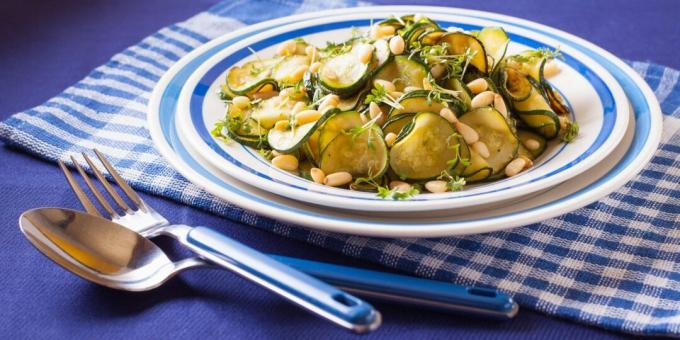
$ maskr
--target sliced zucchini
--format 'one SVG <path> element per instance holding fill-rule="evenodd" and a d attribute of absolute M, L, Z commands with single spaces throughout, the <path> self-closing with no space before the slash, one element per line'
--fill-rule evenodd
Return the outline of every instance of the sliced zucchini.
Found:
<path fill-rule="evenodd" d="M 554 89 L 549 82 L 545 79 L 544 74 L 544 68 L 547 62 L 547 58 L 541 63 L 539 75 L 539 80 L 542 88 L 548 100 L 551 107 L 554 111 L 556 113 L 563 116 L 571 114 L 571 110 L 557 90 Z"/>
<path fill-rule="evenodd" d="M 488 73 L 493 73 L 501 63 L 507 51 L 510 40 L 503 28 L 499 27 L 484 27 L 477 36 L 477 39 L 483 44 L 486 54 L 491 57 L 492 63 L 491 65 L 487 65 L 488 69 L 487 70 Z"/>
<path fill-rule="evenodd" d="M 230 100 L 237 96 L 237 95 L 232 92 L 231 91 L 226 83 L 220 86 L 220 90 L 219 95 L 221 100 Z"/>
<path fill-rule="evenodd" d="M 321 170 L 328 174 L 343 171 L 349 172 L 355 177 L 367 177 L 376 178 L 381 177 L 388 167 L 388 151 L 380 129 L 376 124 L 366 127 L 361 123 L 350 128 L 358 128 L 359 132 L 351 133 L 344 132 L 337 135 L 327 146 L 322 152 L 319 166 Z"/>
<path fill-rule="evenodd" d="M 341 98 L 337 106 L 338 109 L 342 111 L 348 111 L 352 110 L 359 111 L 363 105 L 366 95 L 370 92 L 370 88 L 367 86 L 358 92 L 354 95 L 350 97 L 345 98 Z"/>
<path fill-rule="evenodd" d="M 398 99 L 398 102 L 402 108 L 391 108 L 388 117 L 391 118 L 406 113 L 411 113 L 428 112 L 439 113 L 443 107 L 450 107 L 456 114 L 460 114 L 465 111 L 464 103 L 458 99 L 448 94 L 440 94 L 436 98 L 430 90 L 418 90 L 409 92 Z"/>
<path fill-rule="evenodd" d="M 328 117 L 324 123 L 320 128 L 318 147 L 321 155 L 326 147 L 339 135 L 357 126 L 361 126 L 363 122 L 359 113 L 355 111 L 350 111 L 340 112 L 339 110 L 332 113 L 327 113 Z"/>
<path fill-rule="evenodd" d="M 490 167 L 488 162 L 484 158 L 471 148 L 469 148 L 469 152 L 470 156 L 469 161 L 470 165 L 466 167 L 463 173 L 467 183 L 479 182 L 485 180 L 490 177 L 494 170 Z"/>
<path fill-rule="evenodd" d="M 449 78 L 446 82 L 446 88 L 452 90 L 457 91 L 460 93 L 458 98 L 464 105 L 461 112 L 467 112 L 471 105 L 471 100 L 473 96 L 472 93 L 466 85 L 460 79 L 453 77 L 455 78 Z"/>
<path fill-rule="evenodd" d="M 284 58 L 279 62 L 272 68 L 272 78 L 277 81 L 280 85 L 280 87 L 291 86 L 296 84 L 300 79 L 292 79 L 293 74 L 302 66 L 309 66 L 311 60 L 308 56 L 304 55 L 292 55 Z"/>
<path fill-rule="evenodd" d="M 393 56 L 391 53 L 388 42 L 385 40 L 381 39 L 373 42 L 374 50 L 374 61 L 375 67 L 371 69 L 374 71 L 378 69 L 391 59 Z"/>
<path fill-rule="evenodd" d="M 543 95 L 539 84 L 527 75 L 525 78 L 532 86 L 532 90 L 527 98 L 521 101 L 512 101 L 513 108 L 520 120 L 533 130 L 537 132 L 545 138 L 550 139 L 557 137 L 560 131 L 560 125 L 559 118 L 552 110 L 547 99 Z"/>
<path fill-rule="evenodd" d="M 421 45 L 426 46 L 431 46 L 437 44 L 441 38 L 446 32 L 440 28 L 431 28 L 421 33 L 417 40 L 419 41 Z"/>
<path fill-rule="evenodd" d="M 389 61 L 377 70 L 375 75 L 374 80 L 379 79 L 394 82 L 397 91 L 403 91 L 405 87 L 411 86 L 422 87 L 423 85 L 423 81 L 429 72 L 426 66 L 422 63 L 414 59 L 410 59 L 406 56 L 396 56 L 390 61 Z"/>
<path fill-rule="evenodd" d="M 521 144 L 521 148 L 524 148 L 530 155 L 532 160 L 538 157 L 545 151 L 547 143 L 546 139 L 539 135 L 533 132 L 525 130 L 517 130 L 517 135 L 519 139 Z M 539 147 L 531 151 L 527 146 L 527 141 L 532 140 L 538 142 Z"/>
<path fill-rule="evenodd" d="M 444 42 L 447 43 L 449 53 L 453 55 L 464 55 L 468 49 L 474 54 L 470 61 L 470 65 L 474 66 L 480 73 L 486 73 L 488 69 L 486 54 L 483 44 L 474 36 L 461 32 L 452 32 L 446 34 L 441 37 L 440 42 Z"/>
<path fill-rule="evenodd" d="M 288 119 L 288 115 L 297 102 L 297 101 L 285 99 L 277 96 L 275 97 L 269 98 L 252 105 L 252 108 L 247 112 L 247 116 L 255 120 L 264 128 L 271 129 L 277 121 L 281 120 Z"/>
<path fill-rule="evenodd" d="M 502 172 L 507 164 L 516 157 L 519 141 L 508 124 L 504 116 L 496 110 L 490 107 L 482 107 L 469 112 L 459 117 L 459 121 L 475 129 L 479 135 L 479 140 L 485 143 L 489 151 L 490 155 L 486 160 L 488 164 L 493 170 L 492 175 Z"/>
<path fill-rule="evenodd" d="M 504 67 L 499 70 L 499 81 L 498 81 L 504 96 L 512 101 L 522 101 L 528 98 L 533 90 L 531 82 L 527 80 L 525 75 L 520 71 L 513 67 Z"/>
<path fill-rule="evenodd" d="M 390 151 L 390 166 L 397 176 L 403 179 L 424 180 L 437 177 L 444 171 L 449 170 L 453 164 L 449 161 L 458 159 L 458 149 L 449 137 L 457 135 L 455 128 L 445 119 L 437 114 L 429 112 L 423 112 L 416 115 L 413 121 L 413 127 L 406 136 L 395 142 Z"/>
<path fill-rule="evenodd" d="M 302 149 L 307 158 L 314 164 L 318 165 L 320 158 L 320 151 L 318 142 L 320 133 L 318 128 L 312 133 L 308 139 L 303 145 Z"/>
<path fill-rule="evenodd" d="M 438 24 L 428 18 L 424 18 L 404 28 L 400 33 L 406 43 L 406 46 L 411 46 L 414 42 L 419 41 L 420 35 L 427 31 L 442 31 Z"/>
<path fill-rule="evenodd" d="M 358 49 L 354 48 L 350 52 L 332 57 L 325 60 L 319 69 L 318 78 L 320 86 L 329 92 L 337 94 L 342 97 L 347 97 L 352 95 L 359 91 L 365 84 L 369 77 L 370 73 L 370 63 L 366 64 L 362 63 L 357 53 Z M 333 75 L 332 78 L 327 75 Z"/>
<path fill-rule="evenodd" d="M 415 113 L 407 113 L 405 114 L 401 114 L 388 119 L 383 125 L 382 129 L 384 134 L 386 135 L 389 133 L 394 133 L 397 135 L 399 135 L 403 128 L 405 126 L 413 120 Z"/>
<path fill-rule="evenodd" d="M 256 148 L 269 148 L 266 136 L 267 130 L 262 128 L 255 120 L 246 118 L 241 124 L 228 124 L 226 130 L 228 136 L 235 141 L 242 144 Z"/>
<path fill-rule="evenodd" d="M 276 129 L 270 129 L 267 135 L 267 140 L 271 148 L 282 153 L 289 153 L 299 149 L 309 138 L 316 129 L 317 127 L 317 122 L 311 122 L 306 124 L 288 129 L 288 130 L 283 131 Z"/>
<path fill-rule="evenodd" d="M 231 93 L 239 95 L 248 95 L 259 91 L 270 85 L 273 90 L 279 89 L 275 80 L 271 78 L 271 68 L 281 60 L 278 58 L 265 60 L 256 60 L 248 62 L 241 66 L 235 66 L 230 69 L 227 74 L 227 85 Z"/>

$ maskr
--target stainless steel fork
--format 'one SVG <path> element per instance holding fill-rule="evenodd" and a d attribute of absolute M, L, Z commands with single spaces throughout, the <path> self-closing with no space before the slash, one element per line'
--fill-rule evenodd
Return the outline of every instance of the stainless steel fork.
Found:
<path fill-rule="evenodd" d="M 492 289 L 466 287 L 450 283 L 320 262 L 277 255 L 268 255 L 275 260 L 334 285 L 348 292 L 375 299 L 446 311 L 450 311 L 499 319 L 508 319 L 514 317 L 518 310 L 517 304 L 507 295 Z M 120 214 L 114 209 L 97 189 L 92 181 L 75 159 L 71 157 L 72 162 L 110 219 L 149 238 L 163 233 L 171 226 L 168 220 L 163 217 L 142 200 L 101 153 L 95 149 L 96 155 L 116 183 L 133 203 L 136 210 L 131 208 L 108 182 L 102 173 L 89 157 L 83 153 L 83 157 L 96 177 L 113 200 L 124 213 Z M 99 211 L 81 188 L 67 167 L 60 160 L 59 164 L 74 192 L 87 212 L 91 214 L 101 216 Z M 194 257 L 177 262 L 177 272 L 196 267 L 214 265 L 210 262 L 200 257 Z"/>
<path fill-rule="evenodd" d="M 199 258 L 190 258 L 181 263 L 175 263 L 176 273 L 189 268 L 213 263 L 230 270 L 253 282 L 262 286 L 306 309 L 341 326 L 357 332 L 367 332 L 375 329 L 381 324 L 381 316 L 371 305 L 366 302 L 299 271 L 219 233 L 205 227 L 192 227 L 184 225 L 173 225 L 144 202 L 123 179 L 99 151 L 95 150 L 96 155 L 113 178 L 133 204 L 132 208 L 107 181 L 89 157 L 83 153 L 85 159 L 95 176 L 118 207 L 124 212 L 119 214 L 98 189 L 72 155 L 71 160 L 95 198 L 113 221 L 129 228 L 146 237 L 152 237 L 158 235 L 169 235 L 200 256 Z M 58 162 L 72 188 L 88 213 L 101 216 L 98 210 L 79 185 L 63 162 Z"/>

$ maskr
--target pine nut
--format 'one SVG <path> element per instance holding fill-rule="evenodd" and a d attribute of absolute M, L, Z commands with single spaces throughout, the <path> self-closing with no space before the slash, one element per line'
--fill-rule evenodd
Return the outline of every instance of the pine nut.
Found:
<path fill-rule="evenodd" d="M 331 80 L 336 80 L 338 77 L 334 70 L 328 69 L 324 69 L 323 72 L 323 77 L 327 78 Z"/>
<path fill-rule="evenodd" d="M 389 132 L 384 138 L 385 141 L 388 146 L 391 147 L 394 143 L 397 137 L 397 135 L 393 132 Z"/>
<path fill-rule="evenodd" d="M 376 39 L 381 39 L 390 37 L 394 35 L 396 30 L 393 26 L 385 25 L 373 25 L 371 28 L 370 34 L 371 38 Z"/>
<path fill-rule="evenodd" d="M 323 103 L 329 105 L 336 106 L 338 105 L 340 100 L 339 96 L 332 94 L 328 94 L 330 95 L 325 96 L 323 100 Z"/>
<path fill-rule="evenodd" d="M 283 170 L 290 171 L 295 171 L 298 167 L 298 160 L 295 156 L 289 155 L 280 155 L 273 158 L 271 162 L 276 167 Z"/>
<path fill-rule="evenodd" d="M 521 158 L 525 160 L 525 164 L 524 169 L 527 169 L 533 166 L 533 161 L 531 159 L 524 155 L 520 155 L 519 158 Z"/>
<path fill-rule="evenodd" d="M 360 114 L 360 118 L 363 124 L 366 124 L 369 120 L 369 119 L 366 114 Z"/>
<path fill-rule="evenodd" d="M 429 192 L 434 193 L 442 193 L 448 191 L 447 182 L 440 180 L 433 180 L 425 183 L 425 187 Z"/>
<path fill-rule="evenodd" d="M 495 93 L 491 91 L 485 91 L 476 95 L 471 101 L 471 109 L 474 109 L 491 105 L 494 101 Z"/>
<path fill-rule="evenodd" d="M 375 102 L 371 102 L 369 105 L 369 114 L 371 119 L 377 119 L 375 118 L 383 115 L 383 111 L 382 110 Z"/>
<path fill-rule="evenodd" d="M 450 109 L 445 107 L 440 110 L 439 114 L 449 122 L 453 124 L 454 124 L 459 121 L 458 120 L 454 113 Z"/>
<path fill-rule="evenodd" d="M 295 54 L 296 50 L 297 50 L 297 46 L 296 42 L 292 40 L 287 40 L 289 41 L 285 41 L 278 45 L 276 54 L 280 56 L 289 56 Z"/>
<path fill-rule="evenodd" d="M 528 150 L 533 151 L 537 150 L 541 147 L 540 142 L 534 139 L 527 139 L 526 141 L 525 139 L 524 145 Z"/>
<path fill-rule="evenodd" d="M 348 184 L 352 181 L 352 175 L 348 172 L 336 172 L 326 176 L 323 183 L 328 186 L 336 187 L 341 186 Z"/>
<path fill-rule="evenodd" d="M 494 98 L 493 105 L 496 110 L 500 112 L 503 116 L 507 118 L 508 116 L 507 106 L 506 106 L 504 101 L 501 95 L 495 93 Z"/>
<path fill-rule="evenodd" d="M 404 92 L 406 93 L 419 90 L 422 90 L 422 88 L 415 86 L 408 86 L 404 88 Z"/>
<path fill-rule="evenodd" d="M 563 116 L 559 116 L 560 127 L 560 131 L 561 133 L 565 132 L 568 127 L 569 123 L 569 119 Z"/>
<path fill-rule="evenodd" d="M 364 64 L 368 64 L 371 60 L 373 56 L 373 46 L 369 44 L 362 44 L 354 47 L 358 49 L 356 53 L 357 53 L 358 56 L 360 61 Z"/>
<path fill-rule="evenodd" d="M 378 84 L 382 86 L 388 93 L 396 91 L 396 89 L 395 85 L 391 82 L 386 80 L 380 79 L 376 79 L 374 82 L 374 86 L 378 85 Z"/>
<path fill-rule="evenodd" d="M 473 144 L 472 143 L 472 148 L 481 156 L 486 159 L 490 156 L 490 153 L 485 143 L 481 141 L 478 141 Z"/>
<path fill-rule="evenodd" d="M 488 89 L 488 84 L 486 80 L 482 78 L 479 78 L 472 81 L 467 84 L 468 89 L 474 94 L 478 94 Z"/>
<path fill-rule="evenodd" d="M 297 102 L 292 109 L 291 113 L 294 114 L 296 114 L 300 112 L 305 108 L 306 104 L 303 102 Z"/>
<path fill-rule="evenodd" d="M 399 55 L 403 53 L 405 48 L 405 44 L 404 39 L 399 35 L 397 35 L 390 38 L 389 43 L 389 47 L 391 52 L 395 55 Z"/>
<path fill-rule="evenodd" d="M 265 91 L 263 92 L 257 92 L 251 95 L 255 99 L 266 99 L 274 97 L 278 95 L 278 92 L 276 91 Z"/>
<path fill-rule="evenodd" d="M 321 116 L 320 112 L 316 110 L 305 110 L 295 115 L 295 119 L 296 123 L 298 126 L 313 122 L 318 121 Z"/>
<path fill-rule="evenodd" d="M 470 145 L 475 143 L 479 140 L 479 136 L 478 134 L 474 129 L 467 125 L 461 122 L 457 122 L 456 121 L 455 126 L 457 130 L 463 137 L 466 143 Z"/>
<path fill-rule="evenodd" d="M 275 123 L 274 128 L 279 131 L 284 131 L 288 129 L 290 125 L 289 121 L 287 120 L 280 120 Z"/>
<path fill-rule="evenodd" d="M 561 68 L 559 66 L 556 62 L 551 60 L 544 65 L 543 72 L 544 77 L 547 78 L 554 76 L 561 72 Z"/>
<path fill-rule="evenodd" d="M 446 66 L 445 66 L 441 64 L 436 64 L 438 65 L 434 65 L 431 69 L 430 72 L 434 78 L 441 78 L 444 74 L 446 70 Z"/>
<path fill-rule="evenodd" d="M 313 61 L 315 58 L 317 51 L 316 47 L 312 46 L 313 45 L 308 45 L 305 49 L 305 54 Z"/>
<path fill-rule="evenodd" d="M 288 81 L 292 83 L 296 83 L 300 81 L 303 77 L 305 73 L 308 69 L 309 67 L 306 65 L 301 65 L 292 73 L 286 77 Z"/>
<path fill-rule="evenodd" d="M 390 95 L 391 96 L 396 99 L 401 97 L 405 93 L 398 91 L 393 91 L 389 93 Z"/>
<path fill-rule="evenodd" d="M 250 100 L 248 97 L 244 96 L 237 96 L 232 99 L 232 104 L 236 106 L 238 108 L 244 110 L 249 108 L 250 104 Z"/>
<path fill-rule="evenodd" d="M 324 183 L 326 177 L 324 171 L 318 168 L 311 168 L 310 171 L 310 175 L 315 183 L 322 184 Z"/>
<path fill-rule="evenodd" d="M 398 191 L 403 192 L 408 191 L 411 187 L 411 185 L 407 183 L 402 181 L 394 180 L 389 183 L 389 188 L 391 189 L 395 189 Z"/>
<path fill-rule="evenodd" d="M 276 150 L 271 150 L 271 153 L 274 157 L 284 155 L 284 154 Z"/>
<path fill-rule="evenodd" d="M 507 177 L 511 177 L 516 175 L 518 174 L 525 168 L 526 164 L 526 160 L 522 158 L 516 158 L 510 162 L 505 168 L 505 173 Z"/>
<path fill-rule="evenodd" d="M 309 68 L 310 71 L 314 73 L 317 73 L 322 64 L 319 62 L 313 62 Z"/>
<path fill-rule="evenodd" d="M 422 83 L 423 89 L 428 90 L 432 90 L 433 88 L 432 84 L 430 82 L 427 78 L 423 78 Z"/>

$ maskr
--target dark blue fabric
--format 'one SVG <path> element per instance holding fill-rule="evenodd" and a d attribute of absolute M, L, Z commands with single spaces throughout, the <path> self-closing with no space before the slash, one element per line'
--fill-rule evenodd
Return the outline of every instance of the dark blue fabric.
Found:
<path fill-rule="evenodd" d="M 7 262 L 2 265 L 0 327 L 1 338 L 32 337 L 120 338 L 267 337 L 342 337 L 348 334 L 296 310 L 279 299 L 227 274 L 215 270 L 186 273 L 158 291 L 141 294 L 127 294 L 100 288 L 79 280 L 52 264 L 33 249 L 18 232 L 16 221 L 20 212 L 31 207 L 46 205 L 78 207 L 55 166 L 5 148 L 0 148 L 0 219 L 6 229 L 1 258 Z M 110 56 L 167 24 L 183 19 L 210 6 L 211 2 L 156 1 L 108 3 L 73 2 L 10 2 L 0 3 L 0 118 L 5 119 L 12 113 L 38 104 L 75 82 Z M 680 8 L 671 6 L 670 2 L 647 2 L 622 8 L 607 2 L 575 5 L 564 1 L 546 7 L 518 0 L 507 6 L 500 1 L 486 1 L 483 9 L 524 17 L 565 29 L 595 42 L 625 58 L 658 62 L 680 69 L 676 58 L 678 29 L 671 18 Z M 579 337 L 611 335 L 602 331 L 556 320 L 525 311 L 513 322 L 500 324 L 458 318 L 431 312 L 411 311 L 407 308 L 378 305 L 385 314 L 386 324 L 374 337 L 463 337 L 495 338 L 501 335 L 520 338 Z M 173 221 L 214 226 L 261 250 L 339 262 L 357 263 L 302 243 L 286 239 L 252 228 L 246 227 L 161 199 L 145 196 L 147 200 Z M 449 4 L 466 7 L 467 2 Z M 549 14 L 542 8 L 554 8 Z"/>

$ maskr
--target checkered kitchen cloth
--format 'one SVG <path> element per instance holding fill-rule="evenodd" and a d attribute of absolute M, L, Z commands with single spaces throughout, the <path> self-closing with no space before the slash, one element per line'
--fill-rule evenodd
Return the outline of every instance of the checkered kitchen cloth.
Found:
<path fill-rule="evenodd" d="M 657 65 L 634 62 L 633 66 L 655 90 L 665 115 L 662 143 L 653 160 L 640 175 L 621 189 L 598 202 L 558 218 L 504 232 L 443 239 L 374 239 L 319 232 L 282 224 L 250 213 L 216 199 L 187 181 L 171 168 L 155 150 L 145 127 L 145 105 L 154 86 L 164 72 L 183 55 L 211 39 L 250 23 L 305 11 L 357 5 L 343 0 L 325 1 L 319 6 L 289 1 L 249 2 L 243 0 L 229 0 L 186 21 L 165 28 L 115 56 L 72 87 L 38 107 L 16 114 L 0 124 L 0 136 L 6 144 L 50 160 L 68 160 L 68 155 L 96 148 L 111 150 L 108 157 L 135 188 L 205 209 L 228 218 L 302 240 L 352 256 L 372 261 L 416 275 L 469 285 L 473 284 L 493 286 L 510 293 L 523 306 L 554 315 L 615 330 L 641 334 L 680 335 L 680 148 L 680 72 Z"/>

